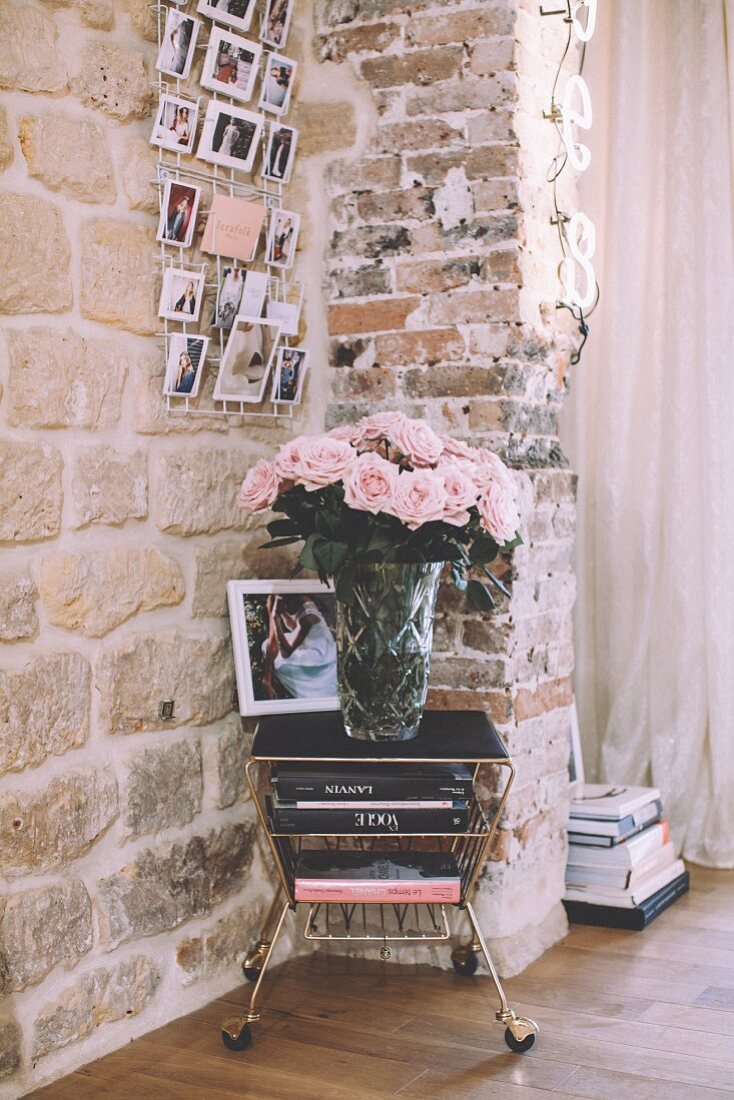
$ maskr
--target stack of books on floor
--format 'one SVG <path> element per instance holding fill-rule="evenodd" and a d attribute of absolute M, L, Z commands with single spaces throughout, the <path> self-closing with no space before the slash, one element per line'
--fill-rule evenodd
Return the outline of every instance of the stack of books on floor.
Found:
<path fill-rule="evenodd" d="M 320 763 L 316 765 L 280 763 L 273 771 L 269 809 L 274 833 L 299 836 L 358 837 L 437 837 L 467 831 L 473 787 L 471 770 L 464 764 L 366 764 Z M 460 878 L 453 854 L 425 848 L 440 848 L 437 839 L 435 845 L 422 840 L 420 850 L 384 851 L 375 843 L 369 851 L 336 847 L 302 850 L 296 865 L 295 894 L 296 901 L 352 903 L 375 902 L 410 903 L 457 903 L 460 899 Z"/>
<path fill-rule="evenodd" d="M 674 846 L 669 838 L 668 823 L 663 819 L 660 793 L 656 788 L 583 783 L 573 794 L 568 829 L 569 848 L 564 903 L 570 922 L 641 930 L 689 889 L 689 879 L 683 861 L 675 858 Z"/>

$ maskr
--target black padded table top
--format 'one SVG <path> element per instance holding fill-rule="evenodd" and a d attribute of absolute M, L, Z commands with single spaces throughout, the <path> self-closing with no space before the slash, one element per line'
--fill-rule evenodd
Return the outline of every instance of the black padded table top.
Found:
<path fill-rule="evenodd" d="M 340 711 L 330 712 L 311 712 L 261 717 L 253 742 L 251 756 L 256 759 L 266 760 L 413 761 L 446 761 L 457 762 L 508 761 L 508 753 L 492 724 L 483 711 L 425 711 L 417 737 L 401 742 L 367 742 L 349 738 L 345 731 Z"/>

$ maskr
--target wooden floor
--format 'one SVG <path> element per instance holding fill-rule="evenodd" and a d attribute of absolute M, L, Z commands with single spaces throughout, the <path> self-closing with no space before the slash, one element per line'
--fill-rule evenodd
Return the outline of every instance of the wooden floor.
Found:
<path fill-rule="evenodd" d="M 436 969 L 315 955 L 295 960 L 273 971 L 266 988 L 263 1020 L 254 1027 L 254 1044 L 244 1053 L 228 1052 L 220 1042 L 219 1022 L 241 1006 L 242 989 L 35 1093 L 46 1100 L 200 1098 L 204 1100 L 381 1100 L 395 1096 L 425 1100 L 534 1100 L 584 1097 L 599 1100 L 694 1100 L 734 1094 L 734 873 L 692 868 L 692 892 L 641 934 L 575 926 L 567 939 L 517 978 L 505 983 L 511 1005 L 539 1022 L 542 1032 L 532 1052 L 513 1056 L 503 1044 L 503 1029 L 494 1022 L 490 981 L 482 971 L 468 979 Z"/>

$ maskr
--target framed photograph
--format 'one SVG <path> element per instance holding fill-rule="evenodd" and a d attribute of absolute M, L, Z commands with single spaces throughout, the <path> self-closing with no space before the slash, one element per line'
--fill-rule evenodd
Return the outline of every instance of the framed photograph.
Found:
<path fill-rule="evenodd" d="M 270 230 L 268 236 L 266 252 L 266 264 L 285 269 L 292 267 L 296 250 L 300 223 L 300 214 L 281 209 L 272 211 Z"/>
<path fill-rule="evenodd" d="M 209 337 L 175 334 L 170 339 L 164 393 L 169 395 L 197 397 L 209 341 Z"/>
<path fill-rule="evenodd" d="M 198 103 L 166 94 L 161 96 L 151 137 L 151 143 L 176 152 L 191 153 L 195 136 L 198 111 Z"/>
<path fill-rule="evenodd" d="M 213 326 L 229 331 L 238 313 L 257 317 L 261 315 L 266 293 L 268 278 L 266 274 L 225 265 L 222 270 L 222 275 L 212 322 Z"/>
<path fill-rule="evenodd" d="M 198 0 L 197 11 L 219 22 L 245 33 L 249 28 L 257 0 Z"/>
<path fill-rule="evenodd" d="M 202 85 L 226 96 L 245 101 L 250 99 L 255 85 L 262 48 L 246 39 L 218 28 L 213 28 L 210 37 L 205 57 L 201 81 Z"/>
<path fill-rule="evenodd" d="M 159 308 L 159 316 L 176 321 L 194 323 L 198 322 L 204 291 L 204 272 L 180 268 L 169 267 L 165 270 Z"/>
<path fill-rule="evenodd" d="M 209 100 L 197 152 L 199 158 L 212 163 L 246 172 L 251 171 L 265 121 L 262 116 L 230 104 L 225 104 L 215 100 Z"/>
<path fill-rule="evenodd" d="M 192 242 L 197 212 L 202 190 L 197 186 L 168 180 L 165 185 L 157 236 L 157 240 L 185 248 L 190 246 Z"/>
<path fill-rule="evenodd" d="M 278 353 L 277 361 L 275 369 L 271 399 L 273 403 L 295 405 L 301 402 L 304 378 L 307 370 L 308 356 L 308 351 L 294 348 L 281 348 Z"/>
<path fill-rule="evenodd" d="M 336 604 L 333 588 L 317 581 L 301 580 L 269 580 L 251 581 L 230 580 L 227 585 L 227 592 L 236 672 L 239 712 L 242 716 L 312 711 L 330 711 L 339 709 L 337 693 Z"/>
<path fill-rule="evenodd" d="M 235 318 L 222 358 L 213 396 L 215 400 L 231 400 L 240 402 L 257 403 L 262 401 L 280 333 L 280 326 L 275 322 L 257 316 L 239 315 Z"/>
<path fill-rule="evenodd" d="M 273 53 L 268 55 L 263 79 L 259 107 L 277 115 L 284 115 L 288 108 L 297 66 L 296 62 L 281 55 Z"/>
<path fill-rule="evenodd" d="M 280 50 L 285 47 L 293 9 L 293 0 L 268 0 L 265 11 L 260 37 L 263 42 Z"/>
<path fill-rule="evenodd" d="M 290 179 L 294 160 L 298 131 L 290 127 L 277 123 L 271 123 L 269 136 L 263 163 L 262 174 L 264 178 L 287 183 Z"/>
<path fill-rule="evenodd" d="M 191 67 L 200 21 L 174 8 L 168 8 L 163 38 L 156 63 L 157 70 L 174 77 L 184 79 L 188 77 Z"/>
<path fill-rule="evenodd" d="M 584 767 L 580 739 L 580 733 L 576 703 L 574 699 L 570 714 L 569 737 L 569 756 L 568 767 L 569 779 L 572 793 L 585 784 Z"/>

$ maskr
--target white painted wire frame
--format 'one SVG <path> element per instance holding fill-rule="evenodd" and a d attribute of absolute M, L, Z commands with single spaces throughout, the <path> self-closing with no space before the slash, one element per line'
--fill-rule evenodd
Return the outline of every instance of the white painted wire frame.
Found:
<path fill-rule="evenodd" d="M 242 173 L 215 165 L 209 170 L 199 161 L 182 164 L 182 154 L 159 146 L 154 186 L 158 189 L 159 213 L 161 215 L 166 180 L 189 182 L 200 187 L 210 187 L 212 193 L 263 201 L 268 211 L 265 232 L 267 240 L 274 212 L 282 208 L 283 182 L 262 178 L 263 187 L 258 187 Z M 205 416 L 293 419 L 293 406 L 273 403 L 269 410 L 253 410 L 250 403 L 228 399 L 207 403 L 202 394 L 197 397 L 165 394 L 168 412 Z M 189 269 L 201 271 L 205 276 L 205 287 L 214 290 L 216 300 L 221 284 L 223 257 L 212 255 L 212 262 L 192 263 L 183 256 L 185 250 L 172 246 L 163 239 L 160 243 L 160 269 L 163 282 L 166 269 Z M 304 289 L 302 283 L 288 280 L 285 269 L 274 274 L 272 268 L 266 268 L 268 277 L 266 300 L 285 303 L 297 299 L 299 318 L 302 309 Z M 210 369 L 221 364 L 228 333 L 220 327 L 213 326 L 207 361 Z M 158 72 L 154 85 L 159 97 L 166 94 L 182 97 L 182 80 Z M 156 14 L 158 50 L 161 48 L 169 5 L 159 1 L 148 6 Z M 162 318 L 158 337 L 163 340 L 165 362 L 167 366 L 171 335 L 179 334 L 179 328 L 172 329 L 168 318 Z M 263 162 L 265 157 L 271 125 L 282 122 L 266 120 L 261 137 Z M 261 80 L 273 48 L 263 45 L 258 76 Z M 189 332 L 190 323 L 182 321 L 181 334 L 196 336 L 204 320 L 203 302 L 195 332 Z M 241 106 L 232 98 L 212 94 L 211 98 L 226 104 Z M 277 347 L 290 347 L 291 337 L 281 335 Z M 206 281 L 206 270 L 212 266 L 215 270 L 215 281 Z M 268 382 L 270 388 L 276 368 L 277 348 Z M 195 49 L 210 49 L 209 41 L 203 43 L 197 38 Z M 204 95 L 196 97 L 198 123 Z M 231 31 L 230 27 L 211 20 L 211 27 Z M 237 266 L 237 261 L 225 259 L 225 265 Z M 184 12 L 189 5 L 181 4 L 175 9 Z M 192 159 L 196 145 L 196 133 L 190 155 Z M 263 28 L 265 15 L 264 10 L 260 21 Z M 267 389 L 264 403 L 270 399 Z"/>

